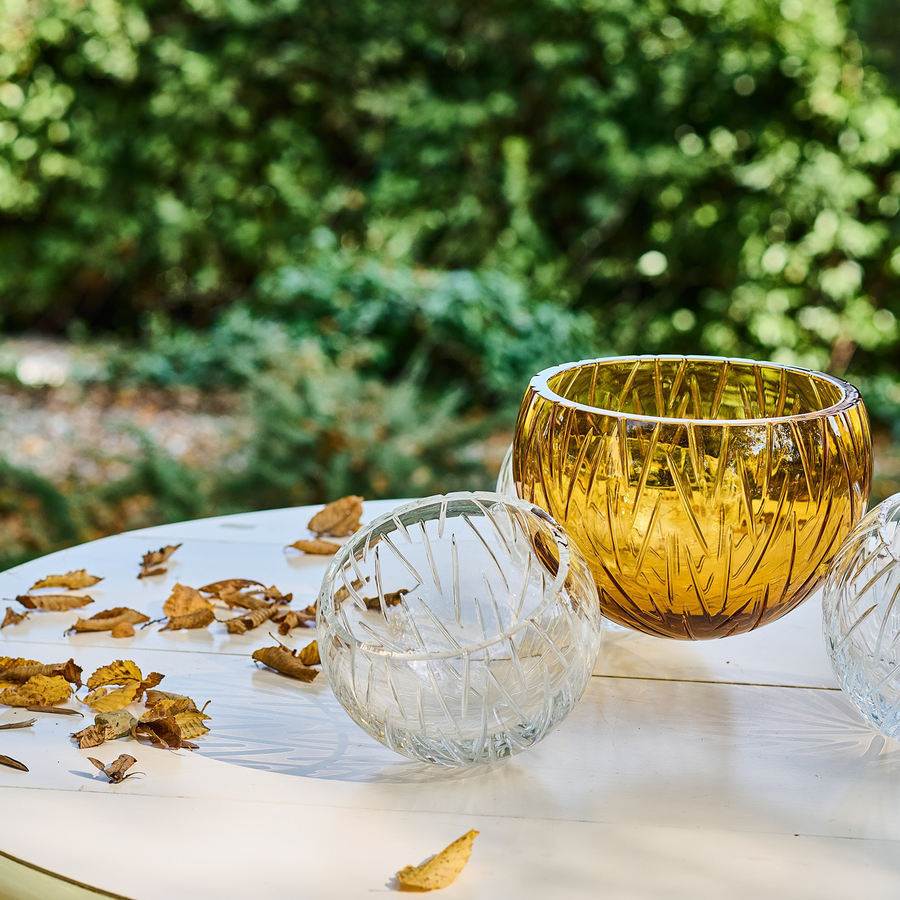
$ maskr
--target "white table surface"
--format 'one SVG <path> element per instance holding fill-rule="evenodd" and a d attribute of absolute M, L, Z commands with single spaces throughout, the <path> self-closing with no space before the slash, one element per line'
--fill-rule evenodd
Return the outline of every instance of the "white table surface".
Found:
<path fill-rule="evenodd" d="M 201 631 L 159 632 L 156 625 L 122 641 L 105 634 L 62 635 L 79 613 L 34 613 L 27 621 L 0 631 L 0 654 L 55 662 L 74 657 L 87 673 L 120 657 L 167 675 L 160 688 L 210 701 L 211 733 L 197 740 L 198 751 L 165 751 L 127 739 L 80 752 L 68 735 L 92 720 L 85 706 L 86 719 L 40 716 L 34 728 L 0 732 L 0 752 L 27 762 L 29 774 L 0 767 L 0 900 L 42 900 L 88 896 L 77 884 L 135 900 L 364 897 L 397 890 L 394 875 L 404 865 L 419 862 L 471 828 L 480 830 L 468 868 L 442 898 L 600 898 L 610 900 L 900 897 L 900 746 L 864 726 L 835 684 L 823 647 L 820 602 L 816 596 L 786 618 L 749 635 L 696 644 L 609 633 L 584 699 L 556 732 L 531 750 L 494 767 L 450 770 L 414 763 L 387 750 L 358 729 L 336 703 L 323 675 L 309 686 L 256 667 L 249 654 L 271 643 L 266 626 L 242 636 L 228 635 L 220 624 Z M 175 581 L 195 586 L 230 577 L 253 578 L 295 593 L 295 608 L 314 600 L 328 559 L 285 555 L 284 545 L 304 535 L 311 508 L 252 513 L 146 529 L 71 548 L 0 574 L 0 597 L 12 598 L 44 575 L 82 567 L 106 579 L 89 591 L 98 601 L 84 613 L 124 605 L 158 616 Z M 110 786 L 85 758 L 92 754 L 108 762 L 124 751 L 136 757 L 142 775 Z M 142 553 L 182 540 L 166 576 L 136 580 Z M 389 502 L 366 503 L 365 522 L 395 505 Z M 0 706 L 0 724 L 34 715 Z M 315 632 L 297 629 L 285 643 L 301 647 Z"/>

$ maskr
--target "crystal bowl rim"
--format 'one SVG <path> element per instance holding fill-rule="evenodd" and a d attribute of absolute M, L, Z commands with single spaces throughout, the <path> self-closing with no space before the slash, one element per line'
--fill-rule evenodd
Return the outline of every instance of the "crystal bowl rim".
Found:
<path fill-rule="evenodd" d="M 323 600 L 332 593 L 330 587 L 337 573 L 358 543 L 360 538 L 382 524 L 413 508 L 446 501 L 484 498 L 494 503 L 517 507 L 542 519 L 556 531 L 556 546 L 559 553 L 559 565 L 556 577 L 545 587 L 543 597 L 527 616 L 520 616 L 513 627 L 490 639 L 456 649 L 431 652 L 401 652 L 375 647 L 363 642 L 354 635 L 347 632 L 334 616 L 329 615 L 330 622 L 327 627 L 340 635 L 343 640 L 356 651 L 371 656 L 395 659 L 409 662 L 451 659 L 474 653 L 506 640 L 526 627 L 555 600 L 569 573 L 572 548 L 566 531 L 549 513 L 532 503 L 487 491 L 463 491 L 442 495 L 433 495 L 408 502 L 378 517 L 355 533 L 334 556 L 324 575 L 317 601 L 316 631 L 322 628 L 325 617 Z"/>
<path fill-rule="evenodd" d="M 621 420 L 684 425 L 724 426 L 739 427 L 788 423 L 825 418 L 855 407 L 862 403 L 862 397 L 858 389 L 848 382 L 828 374 L 792 365 L 746 358 L 672 354 L 656 355 L 640 355 L 602 357 L 565 363 L 545 369 L 533 376 L 528 385 L 541 398 L 558 405 L 589 413 L 607 416 Z M 597 363 L 608 364 L 639 361 L 669 361 L 712 362 L 748 365 L 756 367 L 767 367 L 814 377 L 827 382 L 838 388 L 841 393 L 840 399 L 829 407 L 808 412 L 776 417 L 731 419 L 727 418 L 704 419 L 669 416 L 655 416 L 611 410 L 580 403 L 561 396 L 551 389 L 548 383 L 551 378 L 563 372 Z"/>

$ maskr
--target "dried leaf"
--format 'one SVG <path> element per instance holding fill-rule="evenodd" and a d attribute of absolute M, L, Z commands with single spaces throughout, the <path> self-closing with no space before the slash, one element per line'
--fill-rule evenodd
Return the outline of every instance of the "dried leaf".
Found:
<path fill-rule="evenodd" d="M 306 553 L 314 555 L 334 555 L 341 546 L 331 541 L 318 539 L 308 540 L 301 540 L 296 541 L 288 546 Z"/>
<path fill-rule="evenodd" d="M 23 708 L 29 711 L 41 713 L 65 715 L 83 717 L 83 713 L 78 710 L 67 708 L 38 705 L 30 705 Z"/>
<path fill-rule="evenodd" d="M 37 719 L 31 719 L 11 722 L 6 724 L 0 725 L 0 731 L 24 728 L 33 726 Z"/>
<path fill-rule="evenodd" d="M 0 765 L 1 765 L 16 769 L 21 771 L 28 772 L 28 768 L 22 763 L 5 755 L 0 755 Z"/>
<path fill-rule="evenodd" d="M 272 617 L 274 610 L 271 606 L 266 605 L 265 607 L 252 610 L 244 614 L 225 621 L 226 628 L 230 634 L 242 634 L 257 627 Z"/>
<path fill-rule="evenodd" d="M 157 551 L 152 551 L 143 555 L 141 566 L 141 571 L 137 578 L 142 578 L 165 574 L 168 570 L 160 564 L 167 561 L 182 544 L 166 546 Z"/>
<path fill-rule="evenodd" d="M 154 745 L 169 749 L 180 749 L 184 743 L 180 728 L 174 716 L 165 716 L 140 720 L 132 732 L 135 737 L 147 736 Z"/>
<path fill-rule="evenodd" d="M 287 604 L 291 602 L 293 596 L 291 592 L 286 595 L 282 594 L 276 586 L 273 585 L 265 589 L 264 595 L 264 599 L 268 601 L 275 606 Z"/>
<path fill-rule="evenodd" d="M 76 633 L 110 631 L 118 625 L 125 622 L 133 625 L 151 621 L 148 616 L 129 608 L 119 607 L 110 610 L 106 610 L 96 614 L 89 619 L 80 619 L 64 633 Z"/>
<path fill-rule="evenodd" d="M 236 590 L 224 590 L 217 595 L 217 599 L 226 605 L 230 608 L 240 608 L 249 610 L 266 609 L 270 607 L 270 605 L 263 596 L 258 593 L 252 592 L 244 592 Z"/>
<path fill-rule="evenodd" d="M 138 698 L 140 683 L 131 683 L 115 688 L 102 687 L 90 692 L 80 701 L 95 710 L 104 712 L 121 710 Z"/>
<path fill-rule="evenodd" d="M 182 739 L 189 739 L 201 736 L 210 730 L 203 723 L 211 718 L 205 713 L 205 709 L 209 704 L 209 700 L 202 709 L 198 709 L 194 701 L 187 697 L 172 697 L 160 699 L 152 706 L 148 705 L 148 710 L 141 716 L 141 721 L 150 721 L 172 717 L 179 727 Z"/>
<path fill-rule="evenodd" d="M 314 626 L 316 618 L 314 614 L 310 614 L 304 611 L 286 610 L 273 615 L 272 619 L 278 623 L 278 632 L 282 635 L 288 635 L 293 628 L 303 625 Z"/>
<path fill-rule="evenodd" d="M 201 593 L 219 596 L 222 592 L 241 591 L 249 587 L 255 586 L 259 588 L 265 588 L 261 582 L 245 579 L 227 579 L 222 581 L 217 582 L 198 588 Z"/>
<path fill-rule="evenodd" d="M 163 613 L 168 617 L 182 617 L 203 610 L 212 610 L 212 604 L 196 589 L 177 583 L 163 606 Z"/>
<path fill-rule="evenodd" d="M 108 766 L 96 759 L 88 756 L 88 759 L 92 764 L 103 772 L 108 778 L 110 783 L 116 784 L 120 783 L 126 778 L 131 776 L 124 773 L 136 763 L 136 758 L 126 754 L 122 754 Z"/>
<path fill-rule="evenodd" d="M 198 609 L 197 611 L 184 615 L 170 617 L 166 624 L 159 631 L 172 630 L 180 630 L 204 628 L 216 620 L 212 605 L 209 605 L 208 609 Z"/>
<path fill-rule="evenodd" d="M 339 604 L 350 598 L 351 594 L 347 586 L 340 586 L 335 592 L 333 597 L 335 604 Z M 357 578 L 351 582 L 350 587 L 357 593 L 361 590 L 365 583 L 361 579 Z M 370 579 L 366 578 L 366 582 Z"/>
<path fill-rule="evenodd" d="M 420 866 L 407 866 L 396 874 L 402 887 L 417 890 L 427 891 L 446 887 L 456 879 L 469 860 L 474 839 L 480 832 L 471 830 Z"/>
<path fill-rule="evenodd" d="M 0 657 L 0 671 L 21 666 L 32 665 L 42 665 L 37 661 L 24 658 L 4 657 Z"/>
<path fill-rule="evenodd" d="M 5 615 L 3 620 L 0 624 L 0 629 L 4 628 L 10 625 L 14 625 L 19 623 L 28 617 L 31 613 L 18 613 L 11 607 L 7 607 Z"/>
<path fill-rule="evenodd" d="M 68 572 L 64 575 L 51 575 L 35 583 L 29 590 L 33 590 L 45 588 L 62 588 L 72 590 L 90 587 L 98 583 L 102 578 L 88 574 L 85 569 Z"/>
<path fill-rule="evenodd" d="M 127 660 L 117 660 L 109 665 L 98 668 L 88 679 L 86 683 L 89 690 L 108 685 L 123 685 L 133 683 L 140 683 L 143 679 L 141 671 L 133 661 Z"/>
<path fill-rule="evenodd" d="M 39 609 L 51 611 L 63 611 L 88 605 L 95 601 L 88 595 L 64 594 L 48 594 L 32 596 L 27 594 L 16 597 L 16 601 L 29 609 Z"/>
<path fill-rule="evenodd" d="M 393 592 L 385 592 L 384 596 L 385 606 L 390 607 L 400 604 L 402 596 L 410 592 L 406 589 L 400 589 Z M 368 610 L 381 610 L 381 605 L 379 600 L 377 596 L 374 598 L 362 598 Z"/>
<path fill-rule="evenodd" d="M 11 683 L 23 684 L 36 675 L 42 675 L 50 677 L 61 676 L 71 683 L 80 688 L 82 684 L 81 677 L 82 671 L 81 667 L 76 665 L 73 659 L 69 659 L 66 663 L 62 663 L 43 665 L 39 664 L 18 666 L 6 669 L 0 669 L 0 684 Z"/>
<path fill-rule="evenodd" d="M 121 622 L 111 629 L 111 637 L 118 639 L 132 637 L 136 634 L 133 625 L 127 622 Z"/>
<path fill-rule="evenodd" d="M 88 749 L 108 741 L 129 735 L 137 723 L 137 719 L 125 710 L 101 713 L 95 716 L 94 724 L 71 735 L 78 743 L 79 749 Z"/>
<path fill-rule="evenodd" d="M 314 515 L 308 524 L 308 529 L 316 535 L 329 534 L 335 536 L 345 536 L 351 534 L 359 528 L 363 508 L 362 506 L 363 498 L 359 496 L 349 495 L 327 504 L 324 508 Z"/>
<path fill-rule="evenodd" d="M 320 671 L 309 667 L 300 660 L 296 651 L 291 651 L 283 646 L 260 648 L 251 655 L 253 659 L 273 669 L 281 674 L 298 679 L 305 682 L 312 682 Z"/>
<path fill-rule="evenodd" d="M 298 658 L 304 665 L 311 666 L 320 665 L 321 661 L 318 648 L 317 641 L 315 640 L 305 646 L 299 651 Z"/>
<path fill-rule="evenodd" d="M 0 704 L 15 707 L 26 707 L 32 705 L 41 705 L 52 706 L 68 699 L 72 694 L 72 688 L 68 681 L 61 676 L 50 677 L 43 675 L 35 675 L 24 684 L 4 689 L 0 693 Z"/>

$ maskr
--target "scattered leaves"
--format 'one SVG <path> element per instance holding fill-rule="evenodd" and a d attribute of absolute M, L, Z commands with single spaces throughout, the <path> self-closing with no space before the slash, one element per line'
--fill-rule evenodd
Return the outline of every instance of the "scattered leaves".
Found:
<path fill-rule="evenodd" d="M 332 555 L 340 549 L 340 545 L 328 540 L 314 539 L 302 539 L 296 541 L 288 546 L 306 553 L 314 555 Z"/>
<path fill-rule="evenodd" d="M 326 534 L 338 537 L 350 535 L 359 528 L 363 509 L 363 498 L 355 495 L 349 495 L 329 503 L 311 518 L 308 524 L 308 529 L 318 536 Z"/>
<path fill-rule="evenodd" d="M 80 749 L 88 749 L 99 745 L 107 741 L 123 737 L 131 734 L 138 721 L 132 714 L 124 710 L 100 713 L 96 716 L 93 724 L 71 735 L 77 741 Z"/>
<path fill-rule="evenodd" d="M 298 658 L 304 665 L 309 666 L 321 665 L 321 660 L 318 648 L 317 641 L 313 640 L 299 651 Z"/>
<path fill-rule="evenodd" d="M 133 625 L 128 622 L 121 622 L 111 629 L 111 636 L 115 639 L 132 637 L 136 634 Z"/>
<path fill-rule="evenodd" d="M 29 609 L 38 609 L 50 611 L 65 611 L 70 609 L 83 607 L 95 602 L 90 596 L 73 594 L 48 594 L 32 596 L 27 594 L 16 597 L 16 601 Z"/>
<path fill-rule="evenodd" d="M 401 887 L 425 891 L 444 888 L 456 879 L 469 860 L 474 839 L 480 832 L 471 830 L 420 866 L 407 866 L 396 874 Z"/>
<path fill-rule="evenodd" d="M 36 582 L 29 590 L 34 590 L 46 588 L 61 588 L 71 590 L 81 589 L 93 586 L 103 579 L 87 573 L 86 569 L 82 569 L 69 572 L 63 575 L 50 575 Z"/>
<path fill-rule="evenodd" d="M 38 664 L 20 665 L 8 668 L 0 667 L 0 687 L 12 684 L 23 684 L 36 675 L 42 675 L 50 677 L 61 676 L 67 681 L 81 688 L 82 683 L 81 678 L 82 670 L 80 666 L 76 665 L 72 658 L 66 662 L 46 665 Z"/>
<path fill-rule="evenodd" d="M 120 607 L 103 611 L 96 614 L 89 619 L 80 619 L 64 633 L 76 633 L 110 631 L 120 624 L 126 622 L 133 625 L 151 621 L 149 617 L 130 608 Z"/>
<path fill-rule="evenodd" d="M 87 682 L 90 693 L 81 701 L 99 712 L 109 712 L 123 709 L 130 703 L 140 699 L 145 691 L 156 687 L 165 676 L 152 671 L 145 680 L 141 671 L 134 662 L 126 660 L 118 660 L 107 666 L 101 667 L 91 675 Z M 118 685 L 117 689 L 111 690 L 109 685 Z"/>
<path fill-rule="evenodd" d="M 0 629 L 4 628 L 8 626 L 17 624 L 27 618 L 30 613 L 18 613 L 11 607 L 7 607 L 2 623 L 0 623 Z"/>
<path fill-rule="evenodd" d="M 5 755 L 0 755 L 0 765 L 2 765 L 22 771 L 27 772 L 30 770 L 22 763 Z"/>
<path fill-rule="evenodd" d="M 108 766 L 96 759 L 88 756 L 88 759 L 91 763 L 106 775 L 110 783 L 116 784 L 120 783 L 126 778 L 138 773 L 125 774 L 136 762 L 135 758 L 126 754 L 122 754 Z"/>
<path fill-rule="evenodd" d="M 292 651 L 282 645 L 273 647 L 261 648 L 252 654 L 253 659 L 282 674 L 306 682 L 312 682 L 319 673 L 317 669 L 311 668 L 302 662 L 296 650 Z"/>
<path fill-rule="evenodd" d="M 143 555 L 141 566 L 141 572 L 137 577 L 140 579 L 165 574 L 168 570 L 166 567 L 162 566 L 181 545 L 179 544 L 166 546 L 156 551 L 151 551 Z"/>
<path fill-rule="evenodd" d="M 11 722 L 6 724 L 0 725 L 0 730 L 8 730 L 24 728 L 33 726 L 37 719 L 31 719 Z"/>
<path fill-rule="evenodd" d="M 66 700 L 72 695 L 73 691 L 68 681 L 62 676 L 48 676 L 39 674 L 32 677 L 24 684 L 6 688 L 0 692 L 0 704 L 15 707 L 27 707 L 32 705 L 53 706 Z"/>

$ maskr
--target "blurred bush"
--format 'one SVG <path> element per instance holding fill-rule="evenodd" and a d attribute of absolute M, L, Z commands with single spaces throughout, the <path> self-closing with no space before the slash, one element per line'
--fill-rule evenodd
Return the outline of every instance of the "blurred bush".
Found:
<path fill-rule="evenodd" d="M 833 369 L 887 370 L 897 336 L 900 111 L 838 0 L 520 0 L 469 5 L 458 0 L 352 0 L 339 4 L 237 0 L 0 0 L 0 297 L 7 327 L 63 328 L 75 316 L 96 327 L 134 328 L 136 312 L 151 310 L 207 325 L 213 310 L 241 298 L 290 321 L 367 321 L 367 270 L 339 276 L 351 284 L 342 298 L 324 297 L 314 277 L 323 231 L 336 235 L 342 250 L 376 252 L 385 262 L 373 288 L 379 310 L 391 306 L 390 264 L 482 273 L 438 280 L 449 296 L 473 279 L 489 293 L 498 270 L 559 305 L 589 310 L 602 324 L 603 346 L 620 351 L 687 350 L 769 357 Z M 476 333 L 451 311 L 437 312 L 443 336 Z M 390 314 L 377 312 L 375 332 L 390 332 Z"/>

